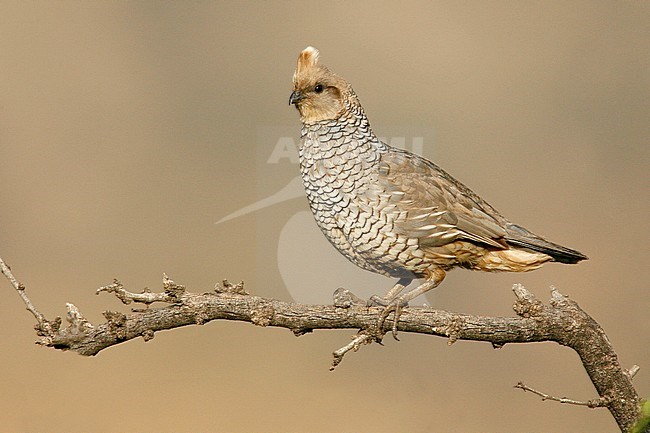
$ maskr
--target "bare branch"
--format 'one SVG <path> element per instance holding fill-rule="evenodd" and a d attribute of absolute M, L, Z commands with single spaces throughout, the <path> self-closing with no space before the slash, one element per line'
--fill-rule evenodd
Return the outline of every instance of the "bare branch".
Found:
<path fill-rule="evenodd" d="M 127 291 L 123 286 L 116 278 L 113 283 L 109 285 L 98 288 L 95 294 L 99 294 L 103 292 L 112 293 L 125 304 L 130 304 L 131 302 L 142 303 L 148 306 L 155 302 L 173 303 L 177 301 L 179 296 L 183 294 L 185 290 L 184 286 L 177 285 L 163 273 L 163 283 L 164 293 L 154 293 L 147 289 L 140 293 L 134 293 Z"/>
<path fill-rule="evenodd" d="M 639 372 L 640 368 L 638 365 L 634 365 L 628 370 L 624 371 L 627 376 L 631 379 L 633 379 L 638 372 Z"/>
<path fill-rule="evenodd" d="M 333 371 L 340 363 L 343 359 L 344 355 L 351 350 L 358 351 L 361 346 L 366 344 L 370 344 L 376 337 L 370 334 L 363 331 L 361 331 L 353 337 L 350 343 L 337 350 L 333 352 L 334 359 L 330 368 L 330 371 Z"/>
<path fill-rule="evenodd" d="M 556 401 L 562 403 L 575 405 L 586 406 L 590 408 L 603 407 L 607 406 L 609 404 L 609 400 L 606 398 L 600 398 L 592 400 L 586 401 L 580 401 L 571 399 L 564 397 L 556 397 L 536 390 L 532 388 L 527 386 L 520 381 L 514 388 L 522 389 L 524 392 L 528 391 L 541 397 L 543 401 L 548 400 Z"/>
<path fill-rule="evenodd" d="M 21 298 L 26 306 L 27 310 L 31 312 L 40 324 L 45 321 L 45 317 L 36 309 L 27 295 L 23 284 L 19 283 L 17 279 L 13 275 L 9 266 L 0 258 L 0 269 L 2 272 L 10 282 Z"/>
<path fill-rule="evenodd" d="M 10 282 L 21 298 L 27 309 L 36 318 L 37 322 L 35 326 L 37 333 L 41 338 L 37 343 L 50 346 L 52 342 L 52 337 L 58 332 L 61 322 L 60 317 L 55 318 L 55 320 L 51 322 L 46 319 L 44 315 L 37 310 L 27 295 L 24 285 L 15 278 L 9 266 L 0 257 L 0 270 Z"/>
<path fill-rule="evenodd" d="M 24 287 L 15 279 L 7 265 L 0 258 L 0 268 L 20 295 L 28 309 L 37 319 L 38 344 L 91 356 L 106 348 L 140 337 L 147 341 L 151 340 L 156 332 L 194 324 L 203 324 L 213 320 L 231 320 L 248 322 L 258 326 L 286 327 L 297 336 L 319 329 L 360 329 L 350 343 L 335 351 L 331 369 L 335 368 L 346 354 L 374 341 L 380 342 L 385 333 L 391 330 L 393 322 L 378 329 L 382 308 L 367 307 L 363 301 L 344 289 L 336 290 L 334 305 L 306 305 L 253 296 L 244 291 L 243 282 L 235 285 L 225 281 L 209 293 L 193 294 L 164 275 L 162 292 L 156 293 L 146 290 L 141 293 L 130 292 L 118 281 L 99 289 L 98 293 L 112 293 L 124 303 L 143 303 L 148 307 L 126 314 L 108 311 L 104 312 L 107 322 L 95 325 L 89 323 L 73 304 L 67 304 L 66 327 L 62 329 L 60 317 L 50 322 L 35 308 L 27 296 Z M 533 392 L 545 399 L 594 407 L 606 406 L 623 431 L 628 431 L 640 414 L 639 398 L 632 384 L 632 378 L 638 370 L 637 365 L 628 370 L 621 367 L 616 354 L 602 328 L 574 302 L 553 288 L 550 304 L 544 304 L 520 284 L 513 287 L 516 300 L 513 307 L 517 317 L 495 317 L 475 316 L 425 308 L 412 307 L 403 310 L 395 325 L 400 332 L 427 334 L 448 338 L 449 345 L 458 340 L 485 341 L 497 348 L 509 343 L 553 341 L 576 350 L 600 398 L 585 402 L 553 397 L 522 385 L 518 388 Z M 170 304 L 159 308 L 149 307 L 156 302 Z"/>

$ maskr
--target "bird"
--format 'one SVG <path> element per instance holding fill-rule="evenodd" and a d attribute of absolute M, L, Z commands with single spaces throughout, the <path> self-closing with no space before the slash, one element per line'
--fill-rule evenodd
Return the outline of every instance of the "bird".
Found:
<path fill-rule="evenodd" d="M 298 109 L 302 126 L 298 149 L 301 176 L 310 208 L 318 226 L 329 242 L 347 259 L 363 269 L 398 280 L 384 296 L 373 295 L 367 305 L 383 307 L 379 323 L 381 330 L 387 317 L 394 311 L 393 335 L 396 339 L 398 317 L 411 300 L 440 285 L 449 270 L 456 268 L 490 272 L 525 272 L 537 269 L 548 262 L 575 264 L 588 258 L 580 252 L 546 240 L 523 227 L 511 222 L 484 200 L 433 162 L 421 156 L 382 142 L 374 133 L 358 97 L 349 83 L 319 62 L 319 50 L 309 45 L 298 56 L 289 103 Z M 404 289 L 416 279 L 423 279 L 422 283 L 404 294 Z"/>

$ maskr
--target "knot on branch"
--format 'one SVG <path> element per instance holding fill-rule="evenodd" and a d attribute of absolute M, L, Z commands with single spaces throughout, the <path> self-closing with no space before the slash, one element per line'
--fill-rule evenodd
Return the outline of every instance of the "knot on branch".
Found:
<path fill-rule="evenodd" d="M 575 312 L 583 316 L 587 316 L 586 315 L 576 302 L 558 291 L 555 286 L 550 286 L 551 294 L 550 305 L 558 309 Z"/>
<path fill-rule="evenodd" d="M 155 337 L 155 334 L 153 330 L 149 329 L 146 330 L 141 333 L 142 336 L 144 341 L 147 342 L 151 340 Z"/>
<path fill-rule="evenodd" d="M 66 320 L 71 324 L 66 329 L 70 332 L 77 334 L 85 334 L 94 328 L 92 324 L 83 316 L 75 305 L 70 303 L 66 304 L 67 309 Z"/>
<path fill-rule="evenodd" d="M 43 322 L 49 324 L 44 331 L 41 326 L 40 330 L 44 335 L 35 343 L 37 344 L 64 350 L 69 349 L 75 343 L 81 341 L 94 330 L 94 326 L 83 316 L 74 304 L 69 303 L 65 304 L 67 309 L 66 320 L 69 324 L 66 328 L 60 329 L 61 319 L 59 316 L 54 322 Z"/>
<path fill-rule="evenodd" d="M 250 315 L 251 321 L 254 325 L 264 327 L 268 326 L 271 322 L 275 314 L 275 310 L 272 305 L 268 303 L 264 303 L 259 306 L 251 311 Z"/>
<path fill-rule="evenodd" d="M 209 311 L 203 306 L 204 307 L 199 307 L 199 309 L 196 313 L 194 317 L 195 324 L 200 325 L 207 323 L 210 319 Z"/>
<path fill-rule="evenodd" d="M 544 304 L 534 296 L 534 294 L 529 291 L 521 284 L 515 284 L 513 287 L 513 291 L 517 299 L 513 305 L 513 309 L 518 316 L 525 318 L 532 318 L 539 317 L 545 309 Z"/>
<path fill-rule="evenodd" d="M 355 305 L 364 305 L 367 303 L 358 297 L 350 291 L 342 287 L 338 287 L 333 294 L 333 305 L 338 308 L 343 308 L 345 309 L 350 308 Z"/>
<path fill-rule="evenodd" d="M 220 286 L 219 282 L 215 284 L 214 291 L 219 294 L 227 294 L 246 295 L 250 295 L 244 288 L 244 281 L 240 281 L 240 282 L 234 285 L 227 280 L 225 278 Z"/>
<path fill-rule="evenodd" d="M 49 339 L 51 343 L 51 339 L 59 332 L 62 322 L 61 317 L 57 316 L 53 321 L 46 320 L 46 319 L 40 320 L 33 326 L 36 332 L 39 337 L 43 337 L 41 340 Z M 43 344 L 47 346 L 49 344 Z"/>
<path fill-rule="evenodd" d="M 103 312 L 104 317 L 107 319 L 108 331 L 113 336 L 118 340 L 125 340 L 127 337 L 127 316 L 122 313 L 118 312 L 108 311 L 108 310 Z"/>
<path fill-rule="evenodd" d="M 181 297 L 185 292 L 186 290 L 185 286 L 177 284 L 172 280 L 165 274 L 163 274 L 163 285 L 164 293 L 168 295 L 168 302 L 175 302 L 179 301 Z"/>
<path fill-rule="evenodd" d="M 299 337 L 306 334 L 314 332 L 313 331 L 313 329 L 309 328 L 293 328 L 291 330 L 296 337 Z"/>
<path fill-rule="evenodd" d="M 456 342 L 461 336 L 462 331 L 464 326 L 464 322 L 463 318 L 456 314 L 453 314 L 445 328 L 444 332 L 448 337 L 448 345 L 450 346 Z"/>

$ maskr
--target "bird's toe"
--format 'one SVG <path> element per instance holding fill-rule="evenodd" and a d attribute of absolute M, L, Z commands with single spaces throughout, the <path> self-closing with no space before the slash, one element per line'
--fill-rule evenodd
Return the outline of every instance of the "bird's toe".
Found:
<path fill-rule="evenodd" d="M 379 295 L 373 295 L 366 301 L 366 306 L 371 307 L 388 307 L 394 304 L 396 305 L 398 304 L 400 308 L 408 307 L 408 301 L 406 301 L 400 297 L 390 299 L 378 296 Z"/>
<path fill-rule="evenodd" d="M 391 332 L 394 339 L 399 340 L 397 336 L 397 328 L 399 317 L 401 316 L 403 308 L 408 307 L 408 302 L 402 297 L 398 297 L 391 299 L 384 298 L 374 295 L 368 300 L 367 305 L 370 306 L 377 306 L 384 307 L 377 322 L 377 326 L 380 331 L 382 330 L 386 321 L 392 312 L 393 313 L 393 317 L 391 325 Z"/>

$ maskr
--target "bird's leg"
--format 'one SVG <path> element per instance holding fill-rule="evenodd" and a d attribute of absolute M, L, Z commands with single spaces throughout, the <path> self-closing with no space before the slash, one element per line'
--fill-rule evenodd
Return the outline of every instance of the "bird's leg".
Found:
<path fill-rule="evenodd" d="M 435 268 L 427 274 L 425 282 L 414 289 L 401 296 L 396 296 L 400 291 L 396 291 L 394 298 L 390 299 L 381 314 L 378 325 L 379 329 L 381 330 L 385 321 L 392 311 L 394 315 L 392 326 L 392 335 L 397 341 L 397 326 L 398 320 L 401 314 L 402 308 L 408 306 L 409 301 L 435 288 L 442 282 L 446 275 L 445 271 L 439 268 Z M 389 294 L 395 290 L 395 286 L 389 293 Z"/>
<path fill-rule="evenodd" d="M 386 294 L 383 298 L 376 295 L 371 296 L 367 303 L 368 306 L 388 306 L 403 290 L 406 287 L 412 282 L 412 278 L 400 278 L 397 282 Z"/>

